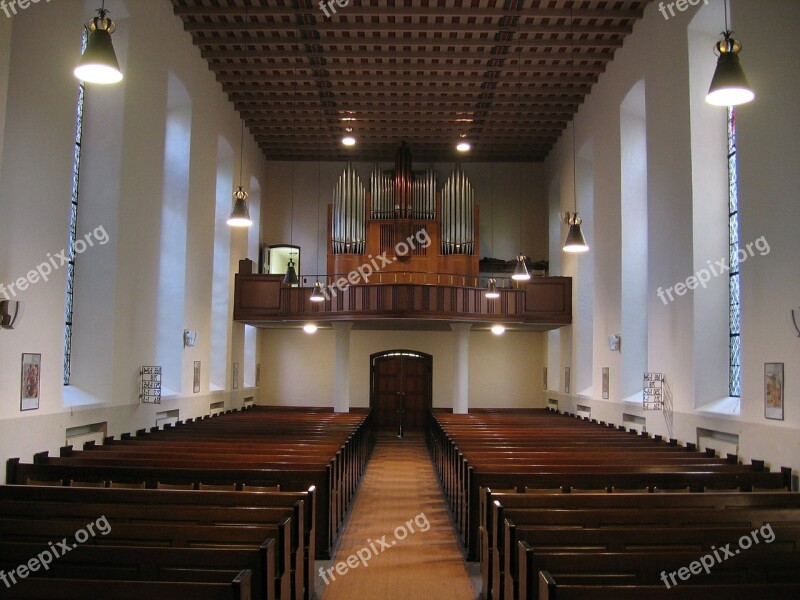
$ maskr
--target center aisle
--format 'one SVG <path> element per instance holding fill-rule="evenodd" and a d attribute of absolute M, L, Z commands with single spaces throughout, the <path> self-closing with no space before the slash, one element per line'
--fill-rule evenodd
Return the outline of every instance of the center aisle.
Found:
<path fill-rule="evenodd" d="M 404 440 L 379 436 L 334 560 L 330 563 L 317 562 L 316 579 L 327 583 L 322 600 L 384 600 L 397 598 L 404 600 L 474 600 L 477 596 L 470 584 L 470 579 L 422 436 L 407 436 Z M 324 565 L 324 578 L 319 574 L 319 567 Z"/>

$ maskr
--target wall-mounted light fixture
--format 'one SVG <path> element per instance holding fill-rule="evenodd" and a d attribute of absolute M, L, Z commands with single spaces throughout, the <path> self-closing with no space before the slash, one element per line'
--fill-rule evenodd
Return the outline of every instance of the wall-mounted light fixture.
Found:
<path fill-rule="evenodd" d="M 21 314 L 21 305 L 19 301 L 9 300 L 4 299 L 0 301 L 0 328 L 7 329 L 13 329 Z"/>
<path fill-rule="evenodd" d="M 184 330 L 184 347 L 193 347 L 196 345 L 197 335 L 197 331 L 193 330 Z"/>
<path fill-rule="evenodd" d="M 609 350 L 614 351 L 619 351 L 621 342 L 621 334 L 613 334 L 608 337 L 608 342 Z"/>

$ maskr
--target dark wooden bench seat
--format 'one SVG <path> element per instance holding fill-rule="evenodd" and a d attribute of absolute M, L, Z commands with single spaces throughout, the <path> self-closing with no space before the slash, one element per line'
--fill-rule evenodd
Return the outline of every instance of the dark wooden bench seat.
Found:
<path fill-rule="evenodd" d="M 129 581 L 187 582 L 204 583 L 228 583 L 235 579 L 243 569 L 251 570 L 251 595 L 247 596 L 253 600 L 271 600 L 275 598 L 274 582 L 274 540 L 269 540 L 254 550 L 227 548 L 164 548 L 148 546 L 101 546 L 82 544 L 53 560 L 47 566 L 29 574 L 30 578 L 56 579 L 83 579 Z M 43 544 L 14 542 L 0 542 L 0 568 L 7 573 L 49 548 Z M 166 598 L 167 589 L 159 597 Z M 267 579 L 263 579 L 263 573 L 267 573 Z M 6 597 L 1 590 L 0 597 Z M 98 598 L 107 597 L 103 593 Z"/>
<path fill-rule="evenodd" d="M 292 594 L 290 539 L 291 517 L 284 517 L 281 522 L 275 525 L 245 526 L 182 525 L 159 523 L 149 523 L 145 526 L 110 522 L 110 531 L 106 534 L 89 537 L 85 545 L 112 546 L 153 546 L 183 548 L 218 548 L 259 549 L 270 539 L 276 540 L 274 578 L 275 598 L 291 600 Z M 0 516 L 0 541 L 13 542 L 28 542 L 44 544 L 53 540 L 72 539 L 76 532 L 87 526 L 87 519 L 80 518 L 22 520 Z M 262 575 L 264 581 L 269 581 L 269 573 L 265 571 Z"/>
<path fill-rule="evenodd" d="M 602 553 L 582 554 L 537 552 L 522 543 L 520 550 L 520 594 L 527 600 L 540 600 L 536 574 L 543 571 L 566 584 L 593 585 L 597 587 L 631 585 L 665 585 L 660 577 L 663 571 L 667 576 L 699 560 L 703 554 L 691 552 L 647 553 Z M 770 550 L 769 545 L 761 544 L 724 561 L 715 563 L 708 574 L 704 571 L 691 575 L 688 582 L 695 586 L 707 583 L 791 583 L 800 584 L 800 553 Z M 678 586 L 666 579 L 677 596 L 680 592 L 682 581 L 675 576 Z"/>
<path fill-rule="evenodd" d="M 504 521 L 495 521 L 497 527 L 491 552 L 491 573 L 490 582 L 493 598 L 505 598 L 505 582 L 509 578 L 506 568 L 513 567 L 516 563 L 510 541 L 520 527 L 536 527 L 556 530 L 560 528 L 622 528 L 637 529 L 646 527 L 655 528 L 680 528 L 685 526 L 718 525 L 735 526 L 752 530 L 767 523 L 800 526 L 800 509 L 788 508 L 745 508 L 723 511 L 713 509 L 681 508 L 667 509 L 639 507 L 640 508 L 590 509 L 561 510 L 557 509 L 520 509 L 496 510 L 494 519 L 504 519 Z M 510 579 L 517 579 L 511 574 Z"/>
<path fill-rule="evenodd" d="M 28 578 L 15 585 L 0 597 L 15 600 L 139 600 L 144 598 L 178 600 L 246 600 L 251 598 L 251 574 L 249 570 L 243 570 L 229 583 L 167 582 L 133 581 L 129 580 L 105 580 L 50 578 Z"/>
<path fill-rule="evenodd" d="M 506 534 L 503 597 L 507 600 L 528 598 L 524 594 L 525 586 L 520 586 L 518 581 L 526 581 L 528 585 L 535 585 L 536 571 L 543 569 L 528 558 L 522 561 L 519 554 L 523 548 L 534 556 L 538 553 L 590 554 L 607 553 L 665 553 L 676 552 L 691 553 L 698 557 L 731 543 L 733 548 L 741 537 L 750 535 L 754 528 L 722 525 L 672 528 L 657 527 L 639 528 L 562 529 L 515 527 L 514 523 L 507 522 Z M 770 530 L 774 537 L 768 545 L 770 551 L 780 551 L 800 557 L 800 526 L 773 525 Z M 546 567 L 554 574 L 557 569 Z"/>
<path fill-rule="evenodd" d="M 775 583 L 719 584 L 697 585 L 690 583 L 668 589 L 663 585 L 626 585 L 621 586 L 609 585 L 601 586 L 577 584 L 562 584 L 548 572 L 539 572 L 539 600 L 643 600 L 707 600 L 711 598 L 723 598 L 727 600 L 754 600 L 758 599 L 781 600 L 796 600 L 800 595 L 800 583 Z"/>

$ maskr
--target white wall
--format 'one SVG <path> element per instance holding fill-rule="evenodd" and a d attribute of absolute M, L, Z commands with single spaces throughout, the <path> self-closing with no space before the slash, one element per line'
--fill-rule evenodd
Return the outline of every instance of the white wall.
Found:
<path fill-rule="evenodd" d="M 78 226 L 80 236 L 102 225 L 110 240 L 81 254 L 76 271 L 74 385 L 65 389 L 62 382 L 65 268 L 57 270 L 48 282 L 38 282 L 19 295 L 25 309 L 17 330 L 0 332 L 0 460 L 14 455 L 30 461 L 33 451 L 55 450 L 64 443 L 64 428 L 107 420 L 109 435 L 155 425 L 155 412 L 180 408 L 180 419 L 208 414 L 210 402 L 223 401 L 227 408 L 241 405 L 246 396 L 258 396 L 258 389 L 242 389 L 244 326 L 234 323 L 229 334 L 229 362 L 240 362 L 240 388 L 233 392 L 229 375 L 224 391 L 209 393 L 211 258 L 214 251 L 216 155 L 218 136 L 239 142 L 239 119 L 168 2 L 131 2 L 129 6 L 118 0 L 106 4 L 119 24 L 113 40 L 126 79 L 114 87 L 88 86 Z M 77 83 L 71 72 L 79 57 L 81 28 L 92 12 L 81 2 L 38 3 L 14 16 L 9 69 L 6 77 L 8 19 L 0 23 L 0 89 L 9 91 L 0 95 L 4 128 L 0 182 L 0 282 L 9 284 L 67 245 Z M 181 338 L 158 342 L 157 319 L 161 238 L 169 233 L 162 218 L 165 189 L 165 142 L 169 79 L 178 79 L 191 100 L 191 141 L 185 161 L 189 166 L 188 200 L 185 239 L 185 264 L 172 266 L 185 278 L 182 306 L 175 307 L 175 332 L 193 328 L 199 331 L 197 347 L 183 350 Z M 179 354 L 180 375 L 169 380 L 181 388 L 156 407 L 138 404 L 138 371 L 141 365 L 155 364 L 160 342 Z M 20 359 L 24 351 L 43 354 L 40 409 L 22 414 L 19 409 Z M 264 180 L 265 162 L 249 135 L 245 145 L 245 179 Z M 247 255 L 247 233 L 239 230 L 231 235 L 229 295 L 239 260 Z M 193 361 L 202 360 L 201 393 L 192 393 Z"/>
<path fill-rule="evenodd" d="M 696 355 L 704 341 L 694 319 L 713 318 L 709 308 L 695 317 L 703 302 L 695 302 L 702 289 L 664 305 L 655 294 L 658 287 L 670 287 L 694 274 L 698 261 L 699 215 L 710 214 L 696 203 L 712 201 L 698 189 L 713 170 L 693 160 L 690 93 L 697 93 L 689 81 L 689 27 L 698 7 L 665 20 L 653 2 L 578 113 L 578 148 L 591 141 L 602 146 L 594 161 L 594 239 L 588 241 L 594 254 L 594 392 L 588 396 L 564 396 L 551 373 L 549 397 L 560 399 L 560 407 L 574 412 L 577 403 L 592 405 L 592 417 L 621 424 L 623 411 L 647 417 L 647 431 L 694 442 L 699 427 L 740 434 L 740 454 L 744 459 L 763 458 L 773 467 L 784 466 L 800 469 L 800 412 L 798 405 L 800 346 L 788 312 L 800 304 L 800 277 L 796 276 L 800 242 L 796 230 L 800 209 L 795 192 L 800 184 L 800 173 L 792 164 L 798 153 L 797 116 L 794 98 L 800 85 L 800 67 L 786 61 L 784 43 L 800 23 L 800 3 L 784 0 L 757 3 L 732 0 L 733 30 L 743 43 L 742 64 L 757 93 L 756 102 L 738 109 L 741 240 L 746 243 L 764 236 L 772 249 L 768 255 L 751 258 L 742 268 L 743 337 L 743 389 L 740 414 L 718 414 L 696 409 L 697 390 L 709 390 L 704 380 L 709 374 Z M 620 228 L 620 106 L 631 87 L 643 78 L 646 86 L 648 176 L 648 370 L 665 372 L 673 394 L 672 412 L 643 412 L 640 403 L 622 403 L 619 389 L 619 356 L 607 349 L 606 336 L 620 331 Z M 561 211 L 571 204 L 572 150 L 569 130 L 547 159 L 547 186 L 561 185 Z M 785 362 L 785 421 L 764 419 L 763 374 L 765 362 Z M 572 361 L 570 335 L 565 327 L 561 345 L 550 352 L 548 364 L 561 370 Z M 611 367 L 611 393 L 609 401 L 600 400 L 601 367 Z M 724 127 L 724 108 L 720 108 L 719 127 Z M 726 303 L 715 309 L 726 316 Z"/>
<path fill-rule="evenodd" d="M 482 328 L 469 334 L 469 407 L 544 407 L 540 368 L 544 361 L 544 333 L 508 331 L 500 337 Z M 333 391 L 335 368 L 333 329 L 321 329 L 311 336 L 296 328 L 267 330 L 262 335 L 262 402 L 272 405 L 313 406 L 333 406 Z M 370 355 L 383 351 L 401 349 L 419 351 L 433 356 L 433 407 L 452 408 L 453 368 L 453 331 L 374 331 L 354 329 L 350 335 L 350 407 L 368 407 L 370 398 Z"/>

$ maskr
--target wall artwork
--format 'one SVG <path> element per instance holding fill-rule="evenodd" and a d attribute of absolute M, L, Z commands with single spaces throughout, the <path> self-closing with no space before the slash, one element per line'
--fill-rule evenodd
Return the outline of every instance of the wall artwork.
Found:
<path fill-rule="evenodd" d="M 602 399 L 609 399 L 609 367 L 602 367 Z"/>
<path fill-rule="evenodd" d="M 565 367 L 564 370 L 564 392 L 568 394 L 570 393 L 570 377 L 571 379 L 570 371 L 570 367 Z"/>
<path fill-rule="evenodd" d="M 23 353 L 22 357 L 20 411 L 35 410 L 39 408 L 41 373 L 41 354 Z"/>
<path fill-rule="evenodd" d="M 193 372 L 193 393 L 200 393 L 201 369 L 201 361 L 194 361 Z"/>
<path fill-rule="evenodd" d="M 784 420 L 784 363 L 765 363 L 765 373 L 764 377 L 765 381 L 765 418 L 769 419 Z"/>

